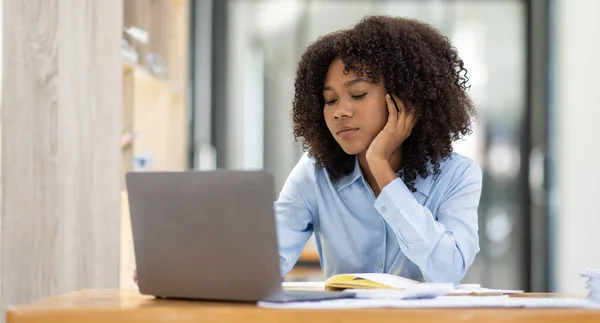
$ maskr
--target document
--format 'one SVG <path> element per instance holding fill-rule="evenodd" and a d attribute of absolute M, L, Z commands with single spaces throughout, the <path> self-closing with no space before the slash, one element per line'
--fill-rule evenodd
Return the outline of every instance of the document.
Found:
<path fill-rule="evenodd" d="M 401 290 L 419 282 L 414 280 L 395 275 L 380 273 L 352 273 L 348 274 L 341 274 L 335 275 L 326 280 L 324 283 L 327 290 L 361 289 L 371 289 L 375 288 L 382 289 L 394 289 Z"/>
<path fill-rule="evenodd" d="M 523 290 L 514 290 L 494 289 L 484 288 L 479 285 L 467 284 L 462 285 L 457 285 L 454 290 L 448 293 L 447 295 L 457 296 L 468 295 L 477 295 L 481 296 L 488 295 L 503 295 L 523 293 Z"/>
<path fill-rule="evenodd" d="M 282 284 L 282 288 L 289 290 L 306 290 L 325 291 L 325 286 L 324 282 L 283 282 Z"/>
<path fill-rule="evenodd" d="M 381 299 L 393 299 L 397 300 L 406 299 L 418 299 L 433 298 L 445 295 L 454 290 L 454 285 L 450 283 L 421 283 L 408 286 L 404 290 L 388 289 L 345 289 L 356 294 L 356 298 Z"/>
<path fill-rule="evenodd" d="M 332 281 L 326 282 L 282 282 L 282 288 L 292 290 L 310 290 L 323 291 L 327 289 L 335 290 L 340 289 L 348 290 L 360 295 L 368 295 L 372 298 L 394 298 L 398 299 L 415 298 L 430 298 L 443 295 L 452 296 L 460 296 L 477 295 L 481 296 L 513 294 L 518 293 L 523 293 L 523 290 L 509 290 L 484 288 L 477 284 L 470 284 L 454 285 L 447 283 L 420 283 L 400 277 L 396 280 L 392 275 L 361 274 L 359 280 L 350 283 L 346 282 L 335 281 L 337 288 L 331 287 Z M 381 287 L 374 286 L 372 281 L 385 286 Z M 346 288 L 339 288 L 343 285 Z M 441 295 L 440 292 L 447 292 Z"/>
<path fill-rule="evenodd" d="M 467 296 L 461 297 L 447 296 L 443 296 L 430 299 L 408 299 L 404 300 L 388 299 L 343 299 L 312 302 L 274 303 L 266 302 L 258 302 L 259 307 L 278 309 L 345 309 L 368 308 L 479 308 L 483 307 L 490 308 L 582 308 L 596 310 L 600 310 L 600 303 L 594 302 L 585 298 L 538 298 L 510 297 L 506 295 L 488 296 L 484 297 L 476 296 Z"/>

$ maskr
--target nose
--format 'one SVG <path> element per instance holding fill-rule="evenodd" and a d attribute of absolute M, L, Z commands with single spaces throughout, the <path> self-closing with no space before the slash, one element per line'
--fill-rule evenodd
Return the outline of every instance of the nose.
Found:
<path fill-rule="evenodd" d="M 348 118 L 352 117 L 353 113 L 353 110 L 351 104 L 340 101 L 338 105 L 335 108 L 333 115 L 334 119 Z"/>

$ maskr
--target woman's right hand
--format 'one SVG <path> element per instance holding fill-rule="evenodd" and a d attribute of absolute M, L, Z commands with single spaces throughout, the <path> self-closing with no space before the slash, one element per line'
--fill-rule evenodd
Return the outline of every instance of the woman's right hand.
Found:
<path fill-rule="evenodd" d="M 133 275 L 133 279 L 136 285 L 138 284 L 137 273 L 137 269 L 135 269 Z"/>

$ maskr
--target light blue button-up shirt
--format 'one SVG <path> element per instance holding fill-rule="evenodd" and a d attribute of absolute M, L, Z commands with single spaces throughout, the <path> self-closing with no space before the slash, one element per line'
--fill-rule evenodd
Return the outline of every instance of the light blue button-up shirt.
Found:
<path fill-rule="evenodd" d="M 482 172 L 477 163 L 454 152 L 451 157 L 441 163 L 441 174 L 425 178 L 417 177 L 415 184 L 417 191 L 412 193 L 399 177 L 383 188 L 377 198 L 363 176 L 357 158 L 353 172 L 336 182 L 331 181 L 326 170 L 314 166 L 315 161 L 305 154 L 292 170 L 283 187 L 278 200 L 274 203 L 277 223 L 281 271 L 283 276 L 293 268 L 310 236 L 314 231 L 321 264 L 325 277 L 343 273 L 389 273 L 421 281 L 459 283 L 479 252 L 478 223 L 478 208 L 482 186 Z"/>

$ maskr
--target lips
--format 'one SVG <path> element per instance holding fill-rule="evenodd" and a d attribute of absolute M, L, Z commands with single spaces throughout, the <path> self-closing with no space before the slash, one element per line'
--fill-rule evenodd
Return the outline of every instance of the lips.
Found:
<path fill-rule="evenodd" d="M 343 126 L 345 127 L 340 127 L 337 129 L 336 130 L 337 136 L 343 140 L 349 140 L 354 137 L 357 132 L 358 132 L 358 128 L 354 127 L 349 127 Z"/>
<path fill-rule="evenodd" d="M 336 129 L 336 133 L 339 135 L 345 133 L 355 132 L 359 128 L 353 127 L 344 126 Z"/>

